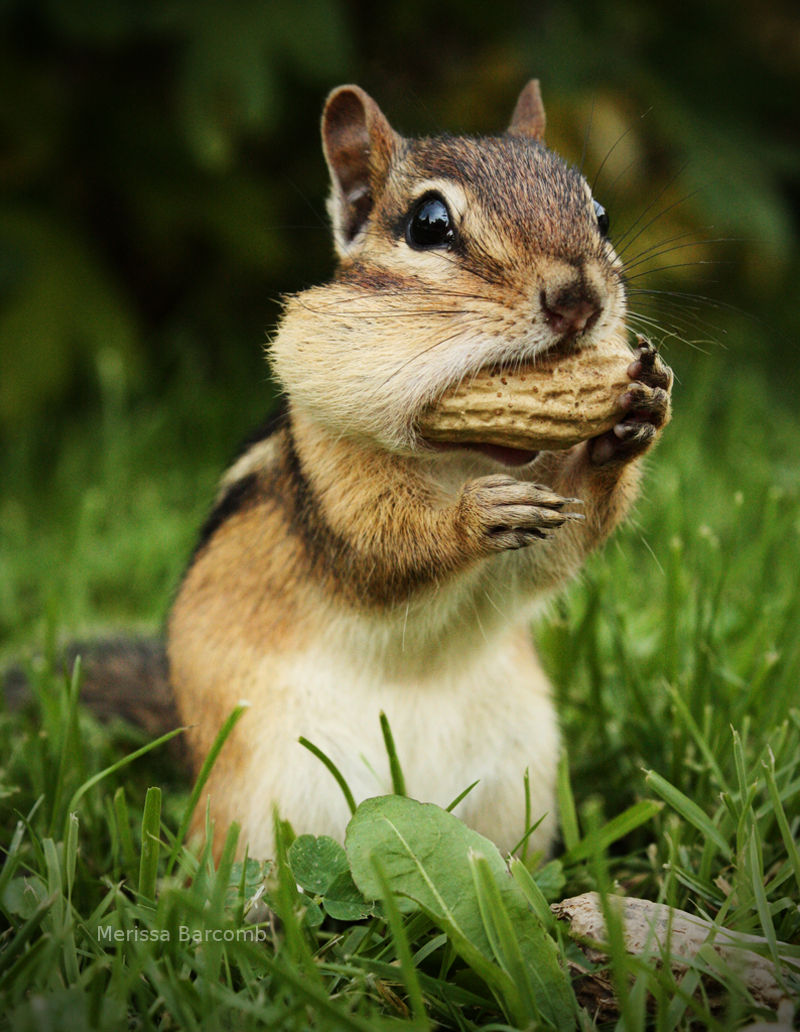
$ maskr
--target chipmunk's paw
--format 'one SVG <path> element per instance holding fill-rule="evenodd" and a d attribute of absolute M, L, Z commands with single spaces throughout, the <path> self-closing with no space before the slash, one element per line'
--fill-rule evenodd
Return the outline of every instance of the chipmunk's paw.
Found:
<path fill-rule="evenodd" d="M 573 507 L 584 504 L 578 499 L 563 498 L 544 486 L 516 480 L 506 475 L 491 475 L 470 482 L 463 488 L 459 503 L 462 518 L 471 535 L 477 535 L 480 551 L 489 552 L 519 549 L 545 538 L 566 522 L 584 519 L 583 513 L 573 511 Z"/>
<path fill-rule="evenodd" d="M 625 463 L 639 456 L 650 447 L 670 418 L 670 397 L 673 380 L 673 373 L 660 357 L 656 348 L 645 338 L 640 336 L 634 360 L 628 368 L 628 374 L 633 382 L 621 400 L 626 416 L 610 430 L 588 442 L 589 454 L 592 464 L 600 466 Z"/>

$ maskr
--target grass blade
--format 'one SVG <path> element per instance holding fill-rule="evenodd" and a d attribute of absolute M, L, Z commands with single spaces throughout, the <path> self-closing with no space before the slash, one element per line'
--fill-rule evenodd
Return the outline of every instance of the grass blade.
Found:
<path fill-rule="evenodd" d="M 91 777 L 78 788 L 71 798 L 68 810 L 71 813 L 77 810 L 79 802 L 90 789 L 110 775 L 124 768 L 132 762 L 171 740 L 187 728 L 180 727 L 163 735 L 138 749 L 105 768 Z"/>
<path fill-rule="evenodd" d="M 404 776 L 402 771 L 388 719 L 385 713 L 380 712 L 380 725 L 389 761 L 392 787 L 394 795 L 406 796 L 407 794 Z"/>
<path fill-rule="evenodd" d="M 590 858 L 598 853 L 604 852 L 613 844 L 651 819 L 663 809 L 663 803 L 652 800 L 641 800 L 602 826 L 594 829 L 570 849 L 562 859 L 565 864 L 576 863 Z"/>
<path fill-rule="evenodd" d="M 722 791 L 731 791 L 723 774 L 713 750 L 709 744 L 707 737 L 700 728 L 692 715 L 686 702 L 682 695 L 672 683 L 665 683 L 665 689 L 672 702 L 675 712 L 689 733 L 690 737 L 702 754 L 704 759 L 716 782 Z"/>
<path fill-rule="evenodd" d="M 727 841 L 711 820 L 697 804 L 655 771 L 646 771 L 646 782 L 681 816 L 699 831 L 706 841 L 712 843 L 727 860 L 732 860 L 732 850 Z"/>
<path fill-rule="evenodd" d="M 242 701 L 233 709 L 220 729 L 204 761 L 194 785 L 166 865 L 167 876 L 171 873 L 185 839 L 196 807 L 214 764 L 224 744 L 238 721 L 250 704 Z"/>
<path fill-rule="evenodd" d="M 421 987 L 402 917 L 394 897 L 384 868 L 377 856 L 372 856 L 371 861 L 375 874 L 382 891 L 381 901 L 386 919 L 389 925 L 397 953 L 401 975 L 406 988 L 414 1026 L 422 1032 L 428 1032 L 432 1027 L 428 1018 Z"/>
<path fill-rule="evenodd" d="M 751 877 L 751 884 L 755 905 L 775 968 L 776 977 L 780 980 L 781 962 L 778 945 L 778 940 L 764 886 L 765 877 L 764 873 L 762 852 L 756 829 L 752 828 L 747 848 Z"/>
<path fill-rule="evenodd" d="M 480 782 L 479 779 L 474 781 L 455 797 L 451 803 L 445 808 L 447 812 L 452 812 L 459 804 L 463 799 L 467 797 Z"/>
<path fill-rule="evenodd" d="M 2 900 L 7 884 L 11 879 L 17 867 L 18 856 L 25 834 L 25 825 L 22 820 L 18 820 L 9 845 L 5 851 L 6 853 L 2 869 L 0 872 L 0 901 Z"/>
<path fill-rule="evenodd" d="M 124 787 L 120 786 L 115 792 L 113 800 L 114 813 L 116 820 L 123 869 L 130 875 L 134 870 L 136 859 L 133 838 L 131 832 L 129 815 Z"/>
<path fill-rule="evenodd" d="M 356 810 L 356 803 L 353 795 L 344 777 L 331 759 L 320 749 L 306 738 L 302 736 L 297 741 L 322 762 L 332 775 L 341 789 L 344 795 L 351 814 L 354 814 Z"/>
<path fill-rule="evenodd" d="M 509 865 L 512 876 L 524 894 L 534 912 L 542 922 L 546 929 L 550 930 L 556 926 L 556 919 L 544 895 L 525 865 L 521 860 L 514 858 Z"/>
<path fill-rule="evenodd" d="M 28 943 L 37 931 L 57 899 L 58 892 L 53 892 L 39 903 L 32 914 L 24 923 L 16 934 L 0 952 L 0 990 L 3 989 L 5 978 L 9 973 L 17 956 L 23 952 Z"/>
<path fill-rule="evenodd" d="M 773 812 L 781 834 L 794 875 L 797 891 L 797 896 L 800 897 L 800 851 L 792 833 L 782 802 L 776 781 L 775 770 L 775 757 L 770 749 L 768 761 L 764 762 L 766 784 L 773 807 Z"/>
<path fill-rule="evenodd" d="M 161 807 L 162 797 L 161 788 L 152 787 L 147 790 L 144 807 L 141 832 L 142 836 L 138 888 L 139 895 L 146 900 L 155 902 L 160 838 Z"/>
<path fill-rule="evenodd" d="M 507 1002 L 516 1023 L 522 1028 L 539 1023 L 542 1017 L 536 1002 L 536 992 L 531 982 L 530 972 L 523 958 L 519 942 L 486 858 L 481 855 L 473 853 L 470 858 L 475 893 L 486 933 L 492 948 L 495 961 L 508 974 L 514 989 L 513 995 Z"/>
<path fill-rule="evenodd" d="M 76 656 L 65 699 L 66 711 L 60 730 L 60 744 L 58 766 L 56 776 L 49 829 L 49 835 L 53 834 L 60 811 L 67 771 L 74 761 L 77 751 L 75 744 L 78 716 L 78 697 L 81 679 L 81 658 Z"/>
<path fill-rule="evenodd" d="M 558 765 L 557 778 L 557 795 L 561 824 L 561 831 L 566 851 L 568 852 L 576 846 L 580 839 L 580 833 L 575 803 L 570 782 L 569 769 L 569 759 L 566 749 L 562 749 Z"/>
<path fill-rule="evenodd" d="M 78 837 L 79 823 L 77 815 L 73 813 L 69 817 L 67 837 L 64 847 L 64 867 L 66 883 L 67 902 L 71 905 L 76 870 L 78 847 Z"/>

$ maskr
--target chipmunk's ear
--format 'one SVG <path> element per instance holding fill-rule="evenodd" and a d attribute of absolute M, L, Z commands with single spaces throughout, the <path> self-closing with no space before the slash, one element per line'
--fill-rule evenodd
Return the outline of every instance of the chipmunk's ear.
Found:
<path fill-rule="evenodd" d="M 375 101 L 358 86 L 348 85 L 337 88 L 328 97 L 322 117 L 322 138 L 324 152 L 331 176 L 332 189 L 329 204 L 337 249 L 343 257 L 357 248 L 361 232 L 372 209 L 376 197 L 387 177 L 393 156 L 400 141 Z"/>
<path fill-rule="evenodd" d="M 509 134 L 527 136 L 539 141 L 543 141 L 546 127 L 546 117 L 538 79 L 531 79 L 522 91 L 517 101 L 508 130 Z"/>

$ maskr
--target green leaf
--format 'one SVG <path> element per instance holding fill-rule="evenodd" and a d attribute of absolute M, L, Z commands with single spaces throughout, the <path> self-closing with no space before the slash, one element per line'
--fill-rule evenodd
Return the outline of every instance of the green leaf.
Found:
<path fill-rule="evenodd" d="M 304 890 L 313 894 L 324 895 L 337 876 L 348 871 L 347 857 L 341 844 L 326 836 L 315 837 L 306 833 L 294 840 L 288 851 L 288 860 L 295 879 Z"/>
<path fill-rule="evenodd" d="M 322 904 L 325 911 L 332 918 L 343 921 L 355 921 L 362 920 L 374 913 L 374 905 L 370 902 L 366 901 L 354 882 L 350 871 L 346 870 L 339 874 L 329 886 L 323 897 Z"/>
<path fill-rule="evenodd" d="M 566 884 L 566 878 L 563 872 L 563 863 L 559 860 L 553 860 L 533 872 L 532 878 L 547 901 L 554 901 L 561 898 Z"/>
<path fill-rule="evenodd" d="M 36 912 L 46 895 L 46 887 L 39 877 L 14 877 L 8 882 L 0 899 L 0 905 L 6 914 L 28 919 Z"/>
<path fill-rule="evenodd" d="M 306 892 L 321 898 L 322 907 L 328 915 L 338 920 L 351 921 L 360 920 L 370 915 L 375 908 L 365 900 L 353 881 L 345 851 L 341 844 L 326 836 L 315 837 L 307 834 L 294 839 L 288 851 L 288 860 L 295 880 Z"/>
<path fill-rule="evenodd" d="M 307 928 L 312 929 L 319 928 L 322 924 L 324 920 L 324 914 L 322 908 L 315 900 L 308 896 L 300 895 L 297 905 L 297 916 Z"/>
<path fill-rule="evenodd" d="M 457 952 L 493 988 L 515 1020 L 528 1022 L 538 1016 L 525 1006 L 524 995 L 528 980 L 520 982 L 518 965 L 511 972 L 498 960 L 497 927 L 502 927 L 503 941 L 508 945 L 508 934 L 514 937 L 513 956 L 518 952 L 526 969 L 537 972 L 536 1010 L 556 1028 L 574 1028 L 575 1002 L 566 972 L 560 966 L 557 947 L 519 888 L 496 847 L 453 815 L 432 804 L 424 804 L 404 797 L 388 796 L 364 801 L 348 825 L 345 847 L 355 883 L 368 899 L 380 899 L 382 888 L 373 863 L 377 858 L 402 909 L 418 905 L 448 936 Z M 478 862 L 482 892 L 479 899 L 473 869 Z M 488 878 L 494 889 L 486 889 Z"/>
<path fill-rule="evenodd" d="M 232 864 L 229 881 L 226 892 L 225 903 L 226 907 L 230 907 L 247 902 L 262 888 L 271 868 L 271 861 L 260 861 L 249 857 L 244 861 L 237 861 Z"/>

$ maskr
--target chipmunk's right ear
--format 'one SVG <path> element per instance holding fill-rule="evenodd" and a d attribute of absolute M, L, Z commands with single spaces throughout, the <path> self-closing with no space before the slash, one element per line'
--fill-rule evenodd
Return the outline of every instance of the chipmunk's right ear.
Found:
<path fill-rule="evenodd" d="M 325 156 L 331 176 L 332 188 L 329 204 L 337 250 L 343 256 L 349 255 L 357 248 L 362 230 L 371 211 L 376 197 L 387 177 L 393 156 L 401 141 L 373 99 L 357 85 L 346 85 L 336 89 L 328 97 L 322 117 L 322 139 Z"/>
<path fill-rule="evenodd" d="M 538 79 L 531 79 L 523 89 L 517 101 L 508 130 L 508 134 L 529 137 L 540 142 L 544 140 L 546 121 L 545 111 Z"/>

